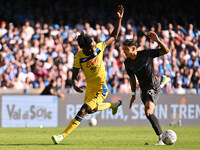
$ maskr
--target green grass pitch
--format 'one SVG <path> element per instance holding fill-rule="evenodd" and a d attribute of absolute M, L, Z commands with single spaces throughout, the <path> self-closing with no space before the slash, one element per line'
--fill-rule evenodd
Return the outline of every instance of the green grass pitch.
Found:
<path fill-rule="evenodd" d="M 51 135 L 57 134 L 61 132 L 65 129 L 64 127 L 52 128 L 0 128 L 0 150 L 59 150 L 63 150 L 67 149 L 72 150 L 131 150 L 167 150 L 200 150 L 200 126 L 192 127 L 163 127 L 163 130 L 171 129 L 175 131 L 178 137 L 177 141 L 174 145 L 168 146 L 154 146 L 158 139 L 151 127 L 132 127 L 79 127 L 74 131 L 63 141 L 58 145 L 54 145 L 51 140 Z"/>

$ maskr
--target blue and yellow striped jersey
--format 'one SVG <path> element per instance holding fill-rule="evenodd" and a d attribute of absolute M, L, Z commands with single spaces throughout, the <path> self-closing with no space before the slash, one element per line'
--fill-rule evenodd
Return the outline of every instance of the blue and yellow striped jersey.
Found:
<path fill-rule="evenodd" d="M 94 54 L 90 56 L 85 56 L 82 50 L 77 53 L 74 58 L 74 63 L 73 67 L 76 68 L 81 68 L 85 74 L 86 80 L 87 85 L 91 86 L 95 86 L 99 85 L 104 84 L 106 83 L 106 79 L 105 68 L 103 60 L 103 53 L 106 46 L 106 42 L 104 41 L 105 42 L 101 42 L 97 44 L 96 43 Z"/>

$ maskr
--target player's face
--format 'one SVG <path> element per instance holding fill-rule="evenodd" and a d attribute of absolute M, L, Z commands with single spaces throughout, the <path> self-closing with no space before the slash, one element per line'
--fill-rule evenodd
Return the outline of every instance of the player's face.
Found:
<path fill-rule="evenodd" d="M 132 56 L 132 54 L 136 51 L 136 47 L 134 46 L 132 46 L 124 45 L 123 48 L 124 53 L 127 58 Z"/>
<path fill-rule="evenodd" d="M 94 52 L 94 47 L 95 45 L 93 41 L 88 47 L 87 49 L 83 49 L 85 55 L 88 56 L 92 55 Z"/>

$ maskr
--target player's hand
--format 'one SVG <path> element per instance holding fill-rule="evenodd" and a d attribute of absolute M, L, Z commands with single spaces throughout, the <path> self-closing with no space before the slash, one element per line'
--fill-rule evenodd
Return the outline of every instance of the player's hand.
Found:
<path fill-rule="evenodd" d="M 130 101 L 129 109 L 131 109 L 132 105 L 135 100 L 135 95 L 132 95 L 132 97 Z"/>
<path fill-rule="evenodd" d="M 75 91 L 79 93 L 83 93 L 83 89 L 81 87 L 75 86 L 74 87 Z"/>
<path fill-rule="evenodd" d="M 160 40 L 159 39 L 156 33 L 152 31 L 151 31 L 147 33 L 147 35 L 150 39 L 151 40 L 156 42 Z"/>
<path fill-rule="evenodd" d="M 121 4 L 120 6 L 119 4 L 117 14 L 119 19 L 122 19 L 124 12 L 124 8 Z"/>

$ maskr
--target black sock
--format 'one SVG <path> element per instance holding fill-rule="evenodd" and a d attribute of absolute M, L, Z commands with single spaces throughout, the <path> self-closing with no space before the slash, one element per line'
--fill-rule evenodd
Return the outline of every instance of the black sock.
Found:
<path fill-rule="evenodd" d="M 148 116 L 147 117 L 151 124 L 154 130 L 159 137 L 162 133 L 162 130 L 158 120 L 156 116 L 153 114 L 152 114 Z"/>

